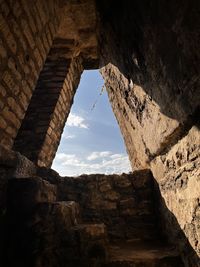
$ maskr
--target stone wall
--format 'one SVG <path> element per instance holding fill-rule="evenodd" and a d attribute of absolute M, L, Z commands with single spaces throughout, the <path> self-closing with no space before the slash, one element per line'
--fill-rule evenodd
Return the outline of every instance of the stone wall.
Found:
<path fill-rule="evenodd" d="M 149 166 L 152 171 L 158 187 L 160 203 L 160 212 L 163 230 L 170 242 L 178 246 L 185 260 L 186 266 L 196 266 L 199 262 L 200 249 L 199 248 L 199 219 L 198 210 L 200 206 L 200 174 L 199 170 L 200 166 L 200 148 L 199 115 L 189 117 L 188 122 L 182 125 L 176 120 L 168 117 L 160 112 L 159 106 L 144 91 L 140 86 L 135 85 L 123 76 L 116 67 L 110 64 L 101 70 L 106 82 L 106 86 L 113 110 L 116 116 L 124 138 L 131 163 L 133 169 L 141 169 Z"/>
<path fill-rule="evenodd" d="M 193 115 L 198 108 L 200 100 L 199 91 L 199 72 L 198 67 L 200 59 L 200 55 L 198 51 L 199 37 L 199 29 L 200 19 L 198 13 L 200 10 L 200 4 L 198 0 L 188 1 L 177 0 L 176 2 L 163 0 L 159 1 L 153 0 L 154 1 L 127 0 L 126 3 L 112 1 L 97 1 L 97 5 L 100 18 L 99 44 L 101 57 L 101 62 L 102 66 L 112 63 L 113 65 L 117 66 L 120 71 L 128 80 L 141 87 L 158 105 L 162 113 L 184 124 L 188 119 L 188 115 Z"/>
<path fill-rule="evenodd" d="M 169 237 L 170 241 L 175 242 L 185 258 L 186 266 L 198 266 L 198 257 L 200 254 L 200 242 L 199 244 L 200 236 L 200 133 L 198 127 L 193 126 L 185 137 L 183 138 L 167 152 L 155 158 L 151 163 L 151 167 L 153 174 L 159 185 L 159 188 L 163 199 L 161 203 L 160 211 L 163 217 L 162 219 L 163 231 L 166 233 L 170 233 Z M 169 212 L 166 212 L 166 207 L 175 217 L 176 223 Z M 187 239 L 184 239 L 181 231 L 182 229 Z M 194 250 L 188 249 L 188 242 Z M 198 256 L 193 255 L 195 250 Z M 176 226 L 178 222 L 179 227 Z"/>
<path fill-rule="evenodd" d="M 126 240 L 156 240 L 159 236 L 159 228 L 154 226 L 159 223 L 157 222 L 154 198 L 154 191 L 153 178 L 148 170 L 144 170 L 133 174 L 111 175 L 104 175 L 100 174 L 88 175 L 83 175 L 76 178 L 59 178 L 57 185 L 58 187 L 58 201 L 74 201 L 79 203 L 82 211 L 82 217 L 84 222 L 103 223 L 107 226 L 108 235 L 111 240 L 117 239 Z"/>
<path fill-rule="evenodd" d="M 8 181 L 13 177 L 17 179 L 17 178 L 22 177 L 27 177 L 36 175 L 37 171 L 37 169 L 35 165 L 25 157 L 20 154 L 20 153 L 5 149 L 5 147 L 0 145 L 0 233 L 1 237 L 0 242 L 0 264 L 1 262 L 4 251 L 4 247 L 5 231 L 7 224 L 5 217 L 7 209 L 7 191 Z"/>
<path fill-rule="evenodd" d="M 50 166 L 57 150 L 65 122 L 70 110 L 83 68 L 89 69 L 98 67 L 99 60 L 96 33 L 96 19 L 95 0 L 79 1 L 54 1 L 50 0 L 46 1 L 36 1 L 32 4 L 30 0 L 21 0 L 16 3 L 13 1 L 1 1 L 1 7 L 2 13 L 0 19 L 1 33 L 0 52 L 0 70 L 2 74 L 0 85 L 0 134 L 1 138 L 0 143 L 6 147 L 16 149 L 39 165 Z"/>
<path fill-rule="evenodd" d="M 200 60 L 197 50 L 199 29 L 199 18 L 197 14 L 200 9 L 199 1 L 176 1 L 176 5 L 173 1 L 150 1 L 127 1 L 126 4 L 122 3 L 99 1 L 98 6 L 101 19 L 100 24 L 101 28 L 99 39 L 101 46 L 102 73 L 104 78 L 111 103 L 123 134 L 133 169 L 151 168 L 160 192 L 160 211 L 164 231 L 171 242 L 179 247 L 185 262 L 185 266 L 200 266 L 199 233 L 199 217 L 198 213 L 200 193 L 199 186 L 199 140 L 200 136 L 199 127 L 200 110 L 199 77 L 198 65 Z"/>
<path fill-rule="evenodd" d="M 74 95 L 78 86 L 82 70 L 81 58 L 74 58 L 76 59 L 60 57 L 53 59 L 51 50 L 40 76 L 25 117 L 14 144 L 14 149 L 18 151 L 40 166 L 51 166 L 53 160 L 59 144 L 62 132 L 73 102 Z"/>
<path fill-rule="evenodd" d="M 109 63 L 107 66 L 102 68 L 101 72 L 104 78 L 111 105 L 114 113 L 117 119 L 124 138 L 133 170 L 138 169 L 149 168 L 149 162 L 167 146 L 168 146 L 174 136 L 178 136 L 180 124 L 177 120 L 167 117 L 166 115 L 162 114 L 158 105 L 148 94 L 146 94 L 142 87 L 128 80 L 116 67 Z"/>
<path fill-rule="evenodd" d="M 10 149 L 15 139 L 15 149 L 20 151 L 40 166 L 50 166 L 58 146 L 61 135 L 79 80 L 83 68 L 98 68 L 100 47 L 101 72 L 104 78 L 111 103 L 123 135 L 133 170 L 151 169 L 156 180 L 155 184 L 158 189 L 158 196 L 155 196 L 145 183 L 137 188 L 137 194 L 130 177 L 109 176 L 105 182 L 104 176 L 95 175 L 90 177 L 59 179 L 58 186 L 59 200 L 78 200 L 86 212 L 83 219 L 96 221 L 101 220 L 107 224 L 110 236 L 116 237 L 119 232 L 124 238 L 134 233 L 135 225 L 145 223 L 143 229 L 151 229 L 152 212 L 154 207 L 145 202 L 146 198 L 154 195 L 157 199 L 163 230 L 170 242 L 178 247 L 187 267 L 200 267 L 199 201 L 200 197 L 199 180 L 200 123 L 199 64 L 200 59 L 199 46 L 200 4 L 199 0 L 153 1 L 128 0 L 124 1 L 105 0 L 69 1 L 31 1 L 27 0 L 13 1 L 0 0 L 0 70 L 1 74 L 0 81 L 0 143 L 4 148 L 0 149 L 0 169 L 1 179 L 0 183 L 1 217 L 3 217 L 6 204 L 6 196 L 7 182 L 12 176 L 17 177 L 19 165 L 26 170 L 21 177 L 41 174 L 32 163 L 18 153 L 5 150 L 5 146 Z M 47 171 L 48 179 L 57 177 Z M 98 31 L 98 41 L 96 37 Z"/>
<path fill-rule="evenodd" d="M 0 144 L 10 148 L 12 145 L 25 114 L 37 81 L 40 72 L 46 59 L 46 57 L 52 44 L 53 39 L 57 30 L 60 16 L 58 16 L 58 1 L 48 0 L 50 1 L 35 1 L 31 2 L 31 9 L 29 0 L 24 0 L 20 1 L 0 1 L 0 7 L 1 11 L 0 18 L 0 69 L 1 73 L 0 82 L 0 135 L 1 135 Z"/>
<path fill-rule="evenodd" d="M 1 185 L 0 228 L 1 235 L 0 246 L 0 262 L 5 266 L 11 266 L 16 263 L 21 266 L 43 267 L 48 266 L 86 266 L 134 266 L 170 266 L 183 267 L 179 254 L 175 248 L 168 245 L 161 231 L 159 218 L 157 198 L 153 176 L 149 170 L 140 170 L 130 174 L 114 175 L 93 174 L 76 177 L 61 177 L 53 170 L 42 167 L 38 167 L 18 152 L 10 151 L 2 147 L 0 151 L 0 161 Z"/>

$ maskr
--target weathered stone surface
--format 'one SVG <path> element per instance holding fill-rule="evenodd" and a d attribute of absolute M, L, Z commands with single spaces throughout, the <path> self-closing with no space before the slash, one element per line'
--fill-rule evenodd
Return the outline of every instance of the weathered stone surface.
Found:
<path fill-rule="evenodd" d="M 104 78 L 110 101 L 112 105 L 113 111 L 117 119 L 126 144 L 127 149 L 132 166 L 133 169 L 143 169 L 149 167 L 149 163 L 151 160 L 168 146 L 171 145 L 172 140 L 180 134 L 181 130 L 180 123 L 176 120 L 168 117 L 160 112 L 160 108 L 152 98 L 145 92 L 143 88 L 137 85 L 125 78 L 118 68 L 108 63 L 108 65 L 100 70 Z"/>
<path fill-rule="evenodd" d="M 133 174 L 111 175 L 103 175 L 99 174 L 93 175 L 83 175 L 79 177 L 73 178 L 66 177 L 56 181 L 58 188 L 58 200 L 73 200 L 80 203 L 81 208 L 83 211 L 82 216 L 85 221 L 97 223 L 102 222 L 106 225 L 109 237 L 115 239 L 125 238 L 129 239 L 133 238 L 148 239 L 156 238 L 157 231 L 155 226 L 156 222 L 156 215 L 153 201 L 153 179 L 150 172 L 147 169 Z"/>
<path fill-rule="evenodd" d="M 13 262 L 17 262 L 21 266 L 34 266 L 40 267 L 49 266 L 54 267 L 59 265 L 65 267 L 70 256 L 73 261 L 73 252 L 78 257 L 76 248 L 78 245 L 76 239 L 69 239 L 73 237 L 72 232 L 70 229 L 79 223 L 80 221 L 79 207 L 77 203 L 73 202 L 56 202 L 50 203 L 44 202 L 40 202 L 30 214 L 25 213 L 21 214 L 21 210 L 20 206 L 16 206 L 16 211 L 12 212 L 9 208 L 7 235 L 6 243 L 7 241 L 7 249 L 9 249 L 5 255 L 6 266 L 12 266 Z M 18 220 L 16 221 L 16 215 L 18 216 Z M 76 247 L 73 248 L 75 242 Z M 13 221 L 13 220 L 15 220 L 15 225 Z"/>
<path fill-rule="evenodd" d="M 10 179 L 8 182 L 8 190 L 7 194 L 8 198 L 8 209 L 15 212 L 15 209 L 17 212 L 17 210 L 22 213 L 27 213 L 32 212 L 35 207 L 38 203 L 56 201 L 57 195 L 56 196 L 57 190 L 56 186 L 51 184 L 44 180 L 38 177 L 25 177 L 27 178 Z"/>
<path fill-rule="evenodd" d="M 36 240 L 45 242 L 45 247 L 36 246 L 36 267 L 53 266 L 61 265 L 58 266 L 77 266 L 97 266 L 94 264 L 101 264 L 105 262 L 107 250 L 107 235 L 105 225 L 101 224 L 81 224 L 77 225 L 78 220 L 72 215 L 73 208 L 70 212 L 68 202 L 59 202 L 48 205 L 41 204 L 36 215 L 40 214 L 40 222 L 37 222 L 34 227 Z M 48 262 L 47 260 L 48 256 L 52 259 Z"/>
<path fill-rule="evenodd" d="M 71 59 L 66 59 L 61 53 L 59 58 L 52 59 L 48 56 L 43 70 L 40 74 L 39 79 L 21 127 L 15 140 L 13 148 L 21 153 L 40 166 L 50 167 L 58 147 L 65 123 L 69 113 L 82 71 L 82 62 L 81 58 Z M 54 79 L 50 78 L 54 76 Z"/>
<path fill-rule="evenodd" d="M 195 0 L 191 2 L 187 0 L 183 1 L 170 2 L 160 1 L 145 2 L 138 0 L 122 2 L 104 1 L 98 0 L 97 5 L 100 16 L 100 29 L 99 38 L 102 66 L 111 63 L 119 68 L 120 72 L 130 81 L 139 86 L 158 104 L 162 113 L 171 118 L 183 123 L 188 119 L 188 115 L 193 115 L 198 108 L 200 99 L 199 90 L 199 71 L 198 67 L 200 59 L 198 48 L 200 30 L 198 26 L 200 22 L 198 14 L 200 7 L 199 2 Z"/>
<path fill-rule="evenodd" d="M 146 243 L 136 242 L 123 242 L 125 243 L 112 244 L 109 249 L 110 257 L 105 267 L 142 267 L 184 267 L 183 263 L 178 255 L 177 251 L 172 248 L 173 247 L 163 245 L 162 243 L 150 242 L 152 243 L 144 242 Z"/>
<path fill-rule="evenodd" d="M 198 127 L 194 126 L 183 139 L 182 139 L 166 153 L 154 159 L 151 164 L 152 169 L 154 176 L 158 183 L 163 200 L 161 207 L 161 212 L 163 216 L 163 221 L 162 221 L 165 232 L 173 243 L 176 243 L 185 255 L 185 261 L 188 266 L 195 266 L 192 257 L 187 258 L 188 242 L 192 248 L 196 251 L 197 255 L 200 256 L 199 237 L 199 221 L 198 210 L 200 205 L 199 201 L 200 197 L 200 133 Z M 183 238 L 181 234 L 182 230 L 186 238 Z M 166 207 L 171 212 L 166 212 Z"/>
<path fill-rule="evenodd" d="M 97 37 L 97 31 L 96 27 L 97 19 L 96 5 L 95 0 L 79 1 L 70 1 L 63 1 L 62 9 L 63 17 L 61 21 L 60 26 L 56 35 L 56 39 L 54 41 L 56 54 L 59 58 L 60 53 L 64 52 L 65 58 L 73 58 L 81 55 L 83 59 L 83 64 L 85 69 L 98 68 L 99 59 Z"/>
<path fill-rule="evenodd" d="M 20 126 L 34 89 L 40 72 L 53 41 L 53 37 L 55 37 L 55 31 L 58 27 L 58 23 L 60 19 L 58 5 L 58 1 L 49 0 L 45 8 L 45 20 L 38 14 L 44 9 L 44 5 L 42 4 L 37 7 L 36 2 L 33 2 L 30 9 L 30 1 L 25 0 L 18 3 L 8 3 L 8 1 L 1 1 L 0 30 L 0 68 L 1 76 L 0 80 L 1 88 L 5 89 L 6 94 L 1 98 L 5 104 L 0 116 L 2 122 L 2 118 L 6 123 L 6 127 L 0 127 L 3 138 L 0 139 L 0 144 L 8 148 L 11 148 Z M 48 44 L 46 50 L 42 49 L 42 44 L 46 36 L 47 29 L 51 31 L 53 26 L 54 30 Z M 12 100 L 12 104 L 6 100 Z M 41 38 L 40 42 L 38 42 L 38 38 Z M 27 87 L 31 87 L 31 89 L 27 90 Z M 10 127 L 10 126 L 12 126 L 12 132 Z M 28 84 L 24 86 L 26 82 Z"/>
<path fill-rule="evenodd" d="M 41 166 L 50 166 L 57 149 L 66 118 L 70 110 L 82 70 L 97 67 L 100 57 L 102 70 L 112 106 L 123 134 L 133 169 L 152 168 L 161 195 L 156 195 L 152 181 L 148 172 L 137 172 L 132 176 L 104 176 L 100 175 L 84 176 L 77 178 L 61 178 L 55 173 L 38 169 L 29 161 L 19 154 L 0 149 L 0 217 L 0 232 L 5 228 L 5 213 L 11 219 L 7 226 L 12 230 L 8 235 L 11 241 L 16 240 L 14 247 L 10 242 L 17 260 L 10 265 L 22 266 L 18 260 L 24 258 L 24 265 L 41 267 L 62 265 L 87 267 L 101 265 L 94 257 L 89 262 L 77 260 L 80 250 L 75 234 L 67 229 L 75 221 L 64 203 L 48 203 L 57 199 L 56 189 L 58 185 L 58 200 L 72 200 L 79 201 L 85 222 L 104 223 L 108 228 L 108 236 L 113 239 L 128 238 L 153 239 L 159 231 L 157 216 L 159 210 L 164 232 L 172 243 L 178 246 L 187 267 L 196 267 L 200 265 L 199 260 L 199 197 L 199 104 L 200 100 L 199 87 L 199 61 L 200 5 L 198 0 L 156 1 L 129 0 L 125 1 L 85 0 L 34 1 L 31 5 L 29 0 L 13 1 L 0 0 L 0 86 L 0 144 L 6 148 L 11 148 L 14 142 L 19 141 L 17 148 Z M 30 242 L 30 248 L 43 247 L 45 252 L 41 257 L 31 256 L 23 250 Z M 6 195 L 7 181 L 11 178 L 22 178 L 10 180 L 8 205 L 10 210 L 6 212 Z M 91 255 L 104 255 L 103 249 L 97 246 Z M 135 263 L 119 262 L 121 266 L 135 266 Z M 180 264 L 174 259 L 164 266 Z M 162 266 L 163 262 L 155 262 L 155 266 Z M 34 230 L 41 234 L 37 240 Z M 58 229 L 55 220 L 62 222 Z M 59 238 L 55 238 L 55 231 L 59 231 Z M 35 177 L 36 173 L 42 176 L 42 178 Z M 155 209 L 156 202 L 160 210 Z M 12 259 L 8 252 L 7 259 Z M 38 262 L 30 261 L 37 258 Z M 32 244 L 36 239 L 38 244 Z M 62 264 L 57 262 L 62 258 Z M 50 225 L 48 230 L 45 223 Z"/>
<path fill-rule="evenodd" d="M 151 243 L 162 237 L 158 226 L 157 215 L 154 202 L 155 196 L 153 178 L 149 170 L 137 171 L 133 174 L 113 175 L 83 175 L 79 177 L 61 177 L 55 172 L 49 169 L 40 168 L 36 171 L 42 177 L 28 177 L 9 180 L 8 193 L 8 202 L 6 215 L 7 225 L 5 229 L 4 260 L 8 266 L 12 266 L 14 262 L 23 267 L 27 266 L 40 267 L 63 267 L 67 266 L 74 267 L 96 267 L 111 266 L 121 264 L 125 266 L 143 265 L 156 266 L 179 266 L 180 258 L 168 248 L 160 255 L 159 249 L 152 246 L 141 250 L 133 246 L 118 251 L 114 258 L 112 250 L 108 249 L 110 240 L 121 244 L 127 239 L 129 246 L 133 240 L 139 240 L 146 243 L 149 239 Z M 118 259 L 120 254 L 122 260 Z M 122 258 L 126 254 L 126 259 Z"/>
<path fill-rule="evenodd" d="M 171 2 L 159 1 L 145 2 L 137 1 L 116 2 L 97 1 L 100 18 L 100 32 L 99 36 L 102 67 L 102 73 L 105 79 L 108 93 L 125 141 L 130 160 L 134 169 L 151 167 L 161 192 L 158 199 L 162 202 L 161 217 L 163 216 L 163 223 L 166 227 L 164 231 L 170 240 L 179 247 L 182 252 L 186 266 L 200 266 L 199 259 L 199 231 L 197 210 L 199 205 L 199 121 L 200 114 L 199 109 L 200 96 L 199 91 L 199 72 L 198 67 L 200 59 L 197 49 L 198 45 L 199 25 L 198 11 L 200 7 L 198 1 L 176 1 L 175 5 Z"/>
<path fill-rule="evenodd" d="M 31 176 L 36 174 L 37 170 L 37 169 L 34 163 L 29 160 L 24 156 L 17 152 L 10 150 L 7 149 L 1 146 L 0 147 L 0 166 L 4 167 L 8 169 L 11 169 L 11 172 L 8 174 L 12 177 L 21 177 L 19 178 Z"/>
<path fill-rule="evenodd" d="M 17 152 L 12 151 L 5 148 L 0 145 L 0 213 L 1 215 L 5 214 L 6 209 L 7 195 L 7 189 L 8 181 L 12 178 L 24 177 L 28 177 L 36 175 L 37 169 L 35 165 L 24 156 Z"/>
<path fill-rule="evenodd" d="M 82 259 L 88 261 L 88 259 L 92 261 L 92 260 L 96 260 L 94 259 L 101 261 L 98 263 L 102 262 L 101 264 L 106 260 L 108 251 L 108 241 L 106 227 L 104 224 L 81 224 L 71 229 L 73 230 L 72 231 L 76 237 L 79 241 L 79 245 Z"/>

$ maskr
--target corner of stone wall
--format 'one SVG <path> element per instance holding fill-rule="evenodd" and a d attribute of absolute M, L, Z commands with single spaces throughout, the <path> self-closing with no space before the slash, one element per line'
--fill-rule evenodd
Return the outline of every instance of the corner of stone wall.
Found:
<path fill-rule="evenodd" d="M 185 261 L 186 266 L 199 266 L 200 262 L 199 258 L 200 256 L 200 242 L 199 244 L 200 236 L 200 186 L 200 132 L 198 126 L 193 126 L 184 137 L 177 141 L 177 143 L 167 150 L 168 151 L 158 156 L 153 160 L 151 162 L 151 169 L 157 184 L 160 190 L 160 211 L 163 230 L 170 242 L 174 243 L 179 249 Z"/>

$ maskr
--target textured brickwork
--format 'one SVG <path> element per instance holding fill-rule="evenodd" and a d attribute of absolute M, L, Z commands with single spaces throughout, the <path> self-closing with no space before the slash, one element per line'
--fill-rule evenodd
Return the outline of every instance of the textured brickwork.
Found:
<path fill-rule="evenodd" d="M 61 177 L 54 171 L 47 168 L 27 165 L 29 161 L 18 153 L 12 151 L 7 154 L 7 160 L 3 156 L 1 169 L 5 171 L 12 165 L 15 170 L 12 177 L 8 182 L 7 199 L 6 206 L 7 210 L 2 217 L 7 219 L 7 226 L 4 231 L 5 237 L 5 244 L 0 240 L 4 248 L 3 261 L 5 266 L 12 266 L 16 262 L 23 267 L 29 266 L 38 267 L 56 266 L 65 267 L 88 267 L 135 266 L 184 267 L 176 250 L 168 245 L 162 237 L 159 226 L 155 193 L 154 180 L 149 170 L 137 171 L 129 174 L 115 175 L 105 175 L 101 174 L 85 175 L 77 177 Z M 0 231 L 2 226 L 0 216 Z M 20 170 L 23 176 L 20 177 Z M 17 157 L 21 161 L 16 161 Z"/>
<path fill-rule="evenodd" d="M 36 84 L 38 77 L 50 48 L 58 26 L 59 21 L 57 1 L 50 0 L 48 1 L 31 1 L 27 0 L 13 1 L 1 1 L 0 5 L 0 70 L 1 74 L 0 79 L 0 144 L 10 148 L 20 126 Z"/>
<path fill-rule="evenodd" d="M 44 67 L 41 73 L 35 90 L 28 109 L 26 115 L 16 139 L 14 146 L 15 150 L 19 151 L 40 166 L 50 166 L 52 162 L 58 147 L 63 129 L 73 101 L 74 95 L 78 86 L 82 69 L 81 60 L 77 58 L 76 60 L 61 58 L 56 59 L 47 59 Z"/>
<path fill-rule="evenodd" d="M 107 227 L 109 237 L 113 240 L 120 239 L 134 239 L 149 240 L 159 238 L 158 230 L 155 226 L 157 222 L 156 218 L 155 207 L 153 200 L 153 180 L 151 174 L 148 170 L 144 170 L 133 174 L 113 175 L 108 175 L 96 174 L 87 176 L 86 174 L 79 177 L 59 179 L 58 182 L 58 199 L 61 201 L 72 200 L 79 203 L 83 211 L 82 216 L 84 221 L 89 222 L 98 223 L 103 222 Z"/>

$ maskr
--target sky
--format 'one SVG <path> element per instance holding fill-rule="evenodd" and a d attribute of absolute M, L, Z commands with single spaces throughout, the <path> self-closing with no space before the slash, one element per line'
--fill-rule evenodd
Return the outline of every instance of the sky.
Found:
<path fill-rule="evenodd" d="M 104 83 L 103 79 L 98 70 L 90 70 L 83 72 L 79 86 L 75 95 L 74 101 L 63 132 L 60 144 L 53 163 L 52 168 L 58 172 L 62 176 L 77 176 L 82 174 L 101 173 L 107 174 L 118 173 L 127 173 L 131 171 L 130 163 L 126 151 L 125 145 L 118 125 L 109 102 L 106 90 L 102 90 Z"/>

